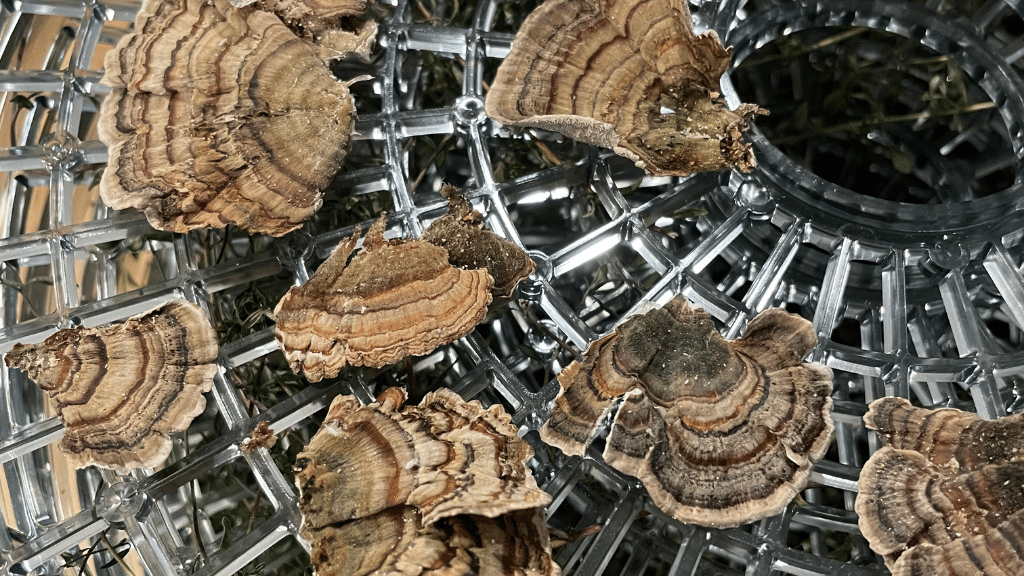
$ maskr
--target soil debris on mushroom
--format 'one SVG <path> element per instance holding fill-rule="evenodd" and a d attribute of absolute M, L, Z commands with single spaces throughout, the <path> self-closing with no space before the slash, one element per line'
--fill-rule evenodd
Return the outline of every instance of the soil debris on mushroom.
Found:
<path fill-rule="evenodd" d="M 449 210 L 445 215 L 432 222 L 422 236 L 423 240 L 444 248 L 448 251 L 450 262 L 455 266 L 471 269 L 485 268 L 494 280 L 492 294 L 496 300 L 508 300 L 521 280 L 535 271 L 536 266 L 523 249 L 510 240 L 500 237 L 488 229 L 481 214 L 473 209 L 469 201 L 458 194 L 456 188 L 450 184 L 444 184 L 440 192 L 449 202 Z"/>

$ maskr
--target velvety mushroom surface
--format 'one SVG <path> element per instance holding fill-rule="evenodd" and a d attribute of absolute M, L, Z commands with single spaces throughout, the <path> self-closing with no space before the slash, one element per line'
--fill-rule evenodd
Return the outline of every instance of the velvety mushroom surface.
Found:
<path fill-rule="evenodd" d="M 234 223 L 248 232 L 279 236 L 299 227 L 322 205 L 322 191 L 341 166 L 348 151 L 354 123 L 354 105 L 346 83 L 336 80 L 310 45 L 297 37 L 273 14 L 252 7 L 234 8 L 225 0 L 145 0 L 137 17 L 135 32 L 124 37 L 106 57 L 103 83 L 113 88 L 102 104 L 97 128 L 102 141 L 109 146 L 109 161 L 99 186 L 104 203 L 116 209 L 140 209 L 156 229 L 183 233 L 198 227 L 221 227 Z"/>
<path fill-rule="evenodd" d="M 275 308 L 277 322 L 275 335 L 293 370 L 303 372 L 310 381 L 336 376 L 344 365 L 381 367 L 411 355 L 422 355 L 468 334 L 483 318 L 491 301 L 492 278 L 485 269 L 465 270 L 451 266 L 445 249 L 421 240 L 384 240 L 386 219 L 383 214 L 366 235 L 360 252 L 348 261 L 359 240 L 359 232 L 343 241 L 306 284 L 290 289 Z"/>
<path fill-rule="evenodd" d="M 419 406 L 405 406 L 405 391 L 393 387 L 365 408 L 352 396 L 339 396 L 333 401 L 324 424 L 296 460 L 295 470 L 303 521 L 301 535 L 311 543 L 311 559 L 317 576 L 359 576 L 369 574 L 497 575 L 544 576 L 560 574 L 550 555 L 549 534 L 541 512 L 551 497 L 539 489 L 525 462 L 534 455 L 500 405 L 484 410 L 479 402 L 467 402 L 446 389 L 428 393 Z"/>
<path fill-rule="evenodd" d="M 485 268 L 495 281 L 491 293 L 495 299 L 509 299 L 520 281 L 533 272 L 536 266 L 532 259 L 516 244 L 495 234 L 487 228 L 480 213 L 472 209 L 470 202 L 457 194 L 456 187 L 446 183 L 440 192 L 449 200 L 449 212 L 432 223 L 423 234 L 423 240 L 444 248 L 448 251 L 449 261 L 455 266 L 472 269 Z"/>
<path fill-rule="evenodd" d="M 618 470 L 641 479 L 658 508 L 684 522 L 714 527 L 734 526 L 779 513 L 807 483 L 812 465 L 825 455 L 834 427 L 831 417 L 831 371 L 823 365 L 800 362 L 817 341 L 810 322 L 779 309 L 769 309 L 752 320 L 742 338 L 728 342 L 718 333 L 710 316 L 678 296 L 663 307 L 629 319 L 609 335 L 590 344 L 581 362 L 574 362 L 557 376 L 562 388 L 549 419 L 541 429 L 541 438 L 568 454 L 581 455 L 594 436 L 599 421 L 617 398 L 624 396 L 607 440 L 603 459 Z"/>
<path fill-rule="evenodd" d="M 990 576 L 1024 574 L 1024 461 L 1020 440 L 1024 434 L 1024 423 L 1020 415 L 989 421 L 955 409 L 930 410 L 914 407 L 904 398 L 883 398 L 873 402 L 864 418 L 867 428 L 876 430 L 885 446 L 870 458 L 861 472 L 856 503 L 860 529 L 874 550 L 883 556 L 895 575 L 955 575 Z"/>
<path fill-rule="evenodd" d="M 713 30 L 696 35 L 686 3 L 669 0 L 548 0 L 532 12 L 519 30 L 486 98 L 486 114 L 504 124 L 552 129 L 577 140 L 613 149 L 653 175 L 680 175 L 735 167 L 748 172 L 755 164 L 753 152 L 742 136 L 752 118 L 763 110 L 747 103 L 730 112 L 720 95 L 720 77 L 728 67 L 732 52 L 722 46 Z"/>
<path fill-rule="evenodd" d="M 101 328 L 60 330 L 41 343 L 28 345 L 16 344 L 4 359 L 7 366 L 26 371 L 31 379 L 53 399 L 66 430 L 58 446 L 74 466 L 80 468 L 93 464 L 123 473 L 135 467 L 153 467 L 163 462 L 171 451 L 171 434 L 185 429 L 205 408 L 204 392 L 210 391 L 217 368 L 218 345 L 216 335 L 205 313 L 195 305 L 182 301 L 174 301 L 122 323 Z"/>

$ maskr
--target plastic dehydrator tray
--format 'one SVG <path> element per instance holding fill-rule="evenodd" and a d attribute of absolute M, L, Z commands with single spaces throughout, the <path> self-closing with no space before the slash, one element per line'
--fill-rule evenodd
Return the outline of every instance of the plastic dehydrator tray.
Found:
<path fill-rule="evenodd" d="M 404 384 L 418 394 L 444 385 L 468 399 L 502 404 L 537 452 L 533 464 L 540 486 L 554 497 L 548 523 L 567 537 L 554 556 L 567 575 L 885 574 L 885 567 L 860 537 L 853 508 L 859 469 L 878 443 L 860 424 L 868 402 L 884 395 L 905 396 L 923 406 L 956 406 L 992 418 L 1021 409 L 1024 309 L 1022 174 L 1024 130 L 1024 4 L 1014 0 L 979 2 L 763 1 L 729 0 L 691 4 L 699 30 L 713 28 L 734 51 L 733 69 L 722 82 L 729 105 L 754 101 L 774 114 L 749 134 L 759 165 L 750 173 L 728 172 L 680 178 L 649 178 L 618 156 L 542 131 L 507 131 L 484 117 L 483 96 L 531 3 L 398 1 L 370 8 L 382 25 L 370 61 L 344 61 L 334 68 L 338 78 L 373 77 L 353 84 L 358 114 L 354 147 L 314 220 L 283 238 L 249 237 L 235 228 L 178 234 L 153 232 L 140 212 L 113 212 L 99 202 L 95 184 L 107 152 L 94 134 L 104 53 L 125 33 L 137 9 L 136 3 L 21 0 L 0 3 L 0 128 L 0 170 L 1 353 L 17 342 L 39 342 L 56 329 L 120 321 L 176 297 L 196 302 L 209 314 L 221 340 L 220 370 L 203 414 L 180 436 L 165 467 L 118 476 L 98 469 L 72 470 L 55 447 L 63 428 L 40 391 L 19 372 L 5 369 L 0 384 L 0 463 L 4 464 L 0 567 L 13 574 L 127 574 L 299 574 L 308 567 L 290 465 L 336 394 L 351 393 L 367 403 L 387 384 Z M 735 338 L 760 310 L 781 305 L 811 320 L 820 340 L 808 358 L 833 368 L 836 436 L 806 491 L 780 515 L 737 528 L 714 530 L 680 524 L 657 511 L 639 483 L 602 463 L 600 436 L 586 457 L 564 457 L 536 435 L 559 387 L 553 376 L 578 352 L 629 315 L 665 301 L 680 293 L 710 312 L 727 338 Z M 286 371 L 267 314 L 288 287 L 305 281 L 339 241 L 387 209 L 389 237 L 417 235 L 447 207 L 438 190 L 445 179 L 458 186 L 498 233 L 523 245 L 538 265 L 511 303 L 494 311 L 468 338 L 384 370 L 352 369 L 313 386 Z M 827 138 L 829 124 L 859 125 L 875 111 L 849 99 L 826 124 L 816 124 L 799 102 L 824 95 L 820 77 L 843 65 L 852 78 L 870 68 L 900 72 L 890 99 L 903 107 L 878 116 L 858 137 Z M 263 421 L 279 436 L 275 446 L 240 454 L 238 446 Z M 798 148 L 782 143 L 815 130 Z M 949 99 L 963 108 L 928 108 Z"/>

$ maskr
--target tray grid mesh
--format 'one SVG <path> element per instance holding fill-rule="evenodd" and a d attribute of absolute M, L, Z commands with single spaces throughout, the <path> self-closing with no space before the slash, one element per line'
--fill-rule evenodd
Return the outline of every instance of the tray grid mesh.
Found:
<path fill-rule="evenodd" d="M 231 302 L 258 284 L 271 293 L 305 281 L 339 240 L 382 209 L 388 209 L 389 237 L 417 235 L 445 209 L 438 191 L 442 178 L 458 183 L 496 231 L 526 247 L 539 265 L 514 302 L 467 338 L 413 363 L 420 387 L 446 385 L 466 397 L 504 405 L 537 451 L 535 466 L 541 486 L 552 494 L 551 525 L 571 533 L 597 524 L 603 529 L 555 550 L 566 574 L 718 574 L 885 574 L 885 569 L 859 536 L 853 506 L 859 468 L 878 442 L 859 425 L 868 402 L 884 395 L 907 396 L 926 406 L 953 405 L 993 418 L 1021 408 L 1019 384 L 1024 375 L 1021 172 L 1024 108 L 1020 2 L 997 0 L 957 8 L 942 2 L 789 2 L 728 0 L 691 5 L 700 28 L 714 28 L 741 61 L 771 41 L 811 29 L 861 27 L 908 37 L 955 61 L 973 80 L 993 112 L 969 116 L 962 132 L 919 153 L 934 163 L 933 179 L 981 170 L 945 158 L 966 141 L 1015 177 L 1010 187 L 919 207 L 865 197 L 824 180 L 789 159 L 756 130 L 752 136 L 760 165 L 754 172 L 640 180 L 640 172 L 614 155 L 542 133 L 510 133 L 483 117 L 484 87 L 513 40 L 500 15 L 530 7 L 482 0 L 461 28 L 423 21 L 421 3 L 398 0 L 387 8 L 372 62 L 339 65 L 342 78 L 367 73 L 374 79 L 355 85 L 359 112 L 356 146 L 326 205 L 351 213 L 318 215 L 308 226 L 282 239 L 248 239 L 235 230 L 156 235 L 138 212 L 113 213 L 96 200 L 94 181 L 107 156 L 94 131 L 102 57 L 132 22 L 137 4 L 32 0 L 0 3 L 0 75 L 9 147 L 0 149 L 1 275 L 0 353 L 19 342 L 38 342 L 58 328 L 100 325 L 146 311 L 172 297 L 198 302 L 220 328 Z M 628 316 L 681 293 L 709 311 L 729 338 L 740 335 L 748 320 L 768 306 L 786 306 L 812 320 L 821 342 L 810 356 L 835 370 L 836 440 L 798 505 L 755 525 L 720 531 L 682 525 L 657 512 L 638 483 L 604 465 L 595 447 L 586 458 L 567 458 L 541 444 L 536 433 L 558 389 L 552 375 L 573 359 L 566 346 L 580 350 Z M 130 561 L 152 574 L 232 574 L 260 563 L 268 574 L 303 556 L 298 509 L 286 466 L 264 448 L 242 456 L 236 447 L 261 419 L 278 433 L 303 436 L 336 393 L 353 393 L 368 403 L 384 382 L 410 381 L 401 366 L 390 372 L 355 371 L 259 406 L 245 388 L 277 349 L 271 325 L 261 324 L 222 343 L 221 368 L 197 432 L 178 440 L 168 466 L 120 478 L 109 472 L 65 470 L 54 447 L 63 430 L 35 387 L 18 372 L 3 369 L 0 384 L 0 460 L 7 497 L 0 534 L 0 566 L 14 574 L 52 574 L 61 570 L 61 554 L 90 548 L 110 529 L 131 541 Z M 229 543 L 212 519 L 218 511 L 259 495 L 262 511 Z M 446 62 L 461 78 L 441 107 L 424 106 L 424 87 L 438 70 L 431 62 Z M 528 146 L 536 169 L 500 179 L 513 146 Z M 227 468 L 251 481 L 244 487 L 196 489 Z M 117 485 L 143 497 L 96 505 Z M 91 571 L 124 574 L 100 553 Z M 740 100 L 728 78 L 722 88 L 733 106 Z M 559 160 L 544 165 L 542 145 Z M 444 158 L 429 151 L 446 144 Z"/>

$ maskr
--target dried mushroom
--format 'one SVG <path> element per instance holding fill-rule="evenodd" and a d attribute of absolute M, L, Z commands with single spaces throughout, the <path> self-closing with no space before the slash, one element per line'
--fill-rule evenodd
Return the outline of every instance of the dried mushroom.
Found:
<path fill-rule="evenodd" d="M 617 469 L 641 479 L 658 508 L 684 522 L 713 527 L 734 526 L 779 513 L 807 483 L 812 465 L 824 456 L 834 427 L 831 417 L 831 370 L 821 365 L 800 362 L 817 341 L 810 322 L 779 309 L 769 309 L 752 320 L 742 338 L 728 342 L 718 333 L 710 316 L 678 296 L 661 308 L 630 318 L 609 335 L 590 344 L 581 362 L 574 362 L 557 376 L 562 388 L 550 418 L 541 429 L 541 438 L 568 454 L 581 455 L 597 431 L 596 426 L 618 397 L 624 397 L 607 439 L 604 460 Z"/>
<path fill-rule="evenodd" d="M 360 236 L 359 231 L 341 243 L 306 284 L 290 289 L 275 308 L 277 320 L 275 336 L 295 373 L 302 370 L 309 381 L 336 376 L 344 365 L 381 367 L 411 355 L 422 355 L 470 333 L 483 318 L 491 301 L 492 279 L 486 270 L 464 270 L 450 266 L 445 249 L 419 240 L 384 240 L 386 219 L 384 214 L 369 230 L 360 252 L 348 262 Z"/>
<path fill-rule="evenodd" d="M 99 187 L 104 202 L 115 209 L 135 208 L 144 212 L 151 225 L 163 231 L 184 232 L 199 227 L 222 227 L 234 223 L 248 232 L 280 236 L 301 226 L 322 205 L 322 191 L 341 166 L 348 151 L 354 124 L 354 105 L 346 83 L 336 80 L 311 47 L 297 37 L 275 15 L 253 8 L 232 8 L 226 0 L 145 0 L 136 20 L 136 32 L 123 38 L 107 56 L 103 83 L 114 88 L 103 102 L 98 123 L 99 138 L 110 147 L 108 164 Z"/>
<path fill-rule="evenodd" d="M 312 529 L 371 515 L 400 503 L 416 506 L 426 525 L 456 513 L 493 516 L 513 510 L 544 506 L 551 498 L 538 488 L 524 462 L 533 455 L 529 445 L 519 439 L 508 415 L 497 405 L 485 411 L 478 402 L 466 403 L 455 394 L 445 389 L 428 394 L 419 406 L 404 406 L 405 391 L 393 387 L 371 405 L 362 408 L 353 395 L 335 398 L 322 428 L 297 459 L 296 467 L 304 518 L 303 527 Z"/>
<path fill-rule="evenodd" d="M 954 542 L 941 546 L 921 544 L 906 551 L 893 568 L 893 576 L 1018 576 L 1024 573 L 1024 562 L 1021 557 L 1021 544 L 1024 540 L 1024 511 L 1016 511 L 996 528 L 977 535 L 968 536 Z"/>
<path fill-rule="evenodd" d="M 1024 457 L 1024 446 L 1019 442 L 1024 435 L 1024 421 L 1020 415 L 989 421 L 983 420 L 974 414 L 952 409 L 928 410 L 914 407 L 904 398 L 886 397 L 873 402 L 864 418 L 867 428 L 877 431 L 884 445 L 897 449 L 918 451 L 938 466 L 950 466 L 962 469 L 974 469 L 987 464 L 1016 460 Z"/>
<path fill-rule="evenodd" d="M 241 453 L 246 454 L 250 453 L 259 448 L 272 448 L 276 443 L 277 439 L 274 430 L 270 428 L 268 422 L 264 421 L 260 421 L 253 430 L 248 437 L 241 442 L 238 448 Z"/>
<path fill-rule="evenodd" d="M 444 248 L 448 251 L 450 262 L 455 266 L 472 269 L 485 268 L 495 281 L 492 293 L 495 299 L 508 299 L 521 280 L 533 272 L 536 266 L 523 249 L 509 240 L 499 237 L 487 228 L 481 215 L 473 209 L 469 201 L 458 195 L 454 186 L 445 183 L 440 192 L 449 200 L 449 212 L 432 223 L 423 234 L 423 240 Z"/>
<path fill-rule="evenodd" d="M 311 543 L 311 556 L 317 576 L 361 576 L 369 574 L 415 574 L 421 576 L 552 576 L 561 573 L 550 555 L 547 529 L 540 508 L 513 512 L 493 518 L 470 515 L 459 515 L 443 519 L 432 525 L 422 526 L 414 506 L 396 506 L 360 520 L 326 527 L 313 536 Z"/>
<path fill-rule="evenodd" d="M 312 45 L 322 59 L 329 60 L 352 54 L 368 59 L 377 31 L 377 21 L 361 19 L 367 8 L 366 0 L 325 1 L 321 0 L 256 0 L 255 5 L 261 9 L 275 14 L 295 33 Z M 233 5 L 238 6 L 239 2 L 232 0 Z"/>
<path fill-rule="evenodd" d="M 1024 573 L 1024 558 L 1022 554 L 1024 538 L 1024 462 L 1019 445 L 1024 426 L 1020 415 L 987 422 L 972 414 L 953 409 L 930 410 L 914 407 L 904 398 L 883 398 L 873 402 L 864 418 L 867 427 L 878 431 L 884 447 L 869 458 L 860 475 L 856 505 L 860 528 L 874 550 L 883 556 L 895 575 L 1008 575 Z"/>
<path fill-rule="evenodd" d="M 720 78 L 730 63 L 732 51 L 723 47 L 713 30 L 695 36 L 687 3 L 668 0 L 549 0 L 532 12 L 519 30 L 486 98 L 486 114 L 504 124 L 552 129 L 580 141 L 609 148 L 635 162 L 650 175 L 685 175 L 695 172 L 737 168 L 749 172 L 756 163 L 750 145 L 741 139 L 753 116 L 766 112 L 752 104 L 742 104 L 734 111 L 728 111 L 720 94 Z"/>
<path fill-rule="evenodd" d="M 135 467 L 153 467 L 163 462 L 171 451 L 170 434 L 184 430 L 206 408 L 203 393 L 210 390 L 217 367 L 218 348 L 216 335 L 204 312 L 195 305 L 182 301 L 173 301 L 147 313 L 131 318 L 122 324 L 90 329 L 81 328 L 60 330 L 41 343 L 29 345 L 16 344 L 5 358 L 6 365 L 26 371 L 31 379 L 53 399 L 66 430 L 58 446 L 74 466 L 80 468 L 93 464 L 123 473 Z"/>
<path fill-rule="evenodd" d="M 534 454 L 527 443 L 518 437 L 508 415 L 497 405 L 486 410 L 477 402 L 466 402 L 446 389 L 428 393 L 419 406 L 405 406 L 405 391 L 391 387 L 374 403 L 362 408 L 353 396 L 339 396 L 333 401 L 324 424 L 295 462 L 296 477 L 303 520 L 301 535 L 311 543 L 311 558 L 317 576 L 358 576 L 366 574 L 507 575 L 547 576 L 560 574 L 550 555 L 549 535 L 540 510 L 551 498 L 539 488 L 525 462 Z"/>

